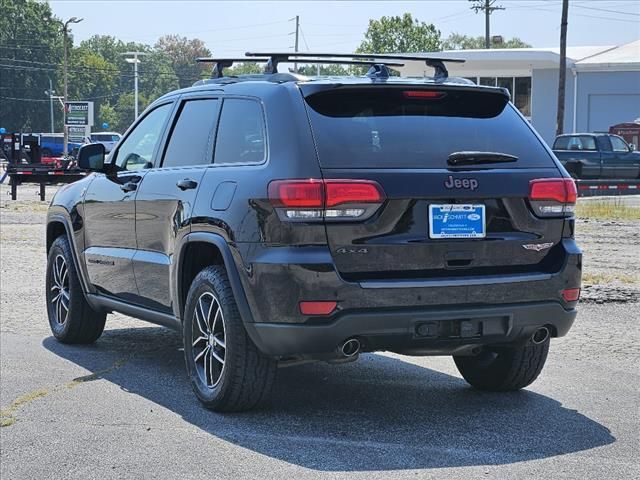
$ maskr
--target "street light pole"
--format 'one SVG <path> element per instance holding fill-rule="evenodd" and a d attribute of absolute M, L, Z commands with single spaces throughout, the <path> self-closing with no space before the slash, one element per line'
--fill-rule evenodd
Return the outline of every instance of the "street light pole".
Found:
<path fill-rule="evenodd" d="M 50 120 L 51 124 L 50 133 L 54 133 L 54 118 L 53 99 L 53 95 L 55 92 L 52 88 L 52 81 L 50 77 L 49 79 L 49 89 L 47 92 L 49 96 L 50 102 Z"/>
<path fill-rule="evenodd" d="M 68 91 L 68 46 L 67 48 L 68 40 L 68 25 L 71 23 L 78 23 L 82 21 L 82 18 L 72 17 L 63 24 L 63 39 L 64 61 L 64 90 L 63 94 L 64 110 L 64 123 L 63 130 L 64 134 L 63 153 L 65 157 L 68 153 L 68 129 L 66 123 L 66 110 Z"/>
<path fill-rule="evenodd" d="M 147 54 L 144 52 L 133 51 L 135 52 L 126 52 L 121 55 L 133 55 L 133 58 L 126 58 L 125 61 L 134 65 L 134 104 L 135 102 L 134 111 L 134 120 L 137 119 L 139 112 L 138 89 L 138 77 L 139 79 L 138 70 L 138 64 L 140 63 L 139 55 L 145 55 Z"/>

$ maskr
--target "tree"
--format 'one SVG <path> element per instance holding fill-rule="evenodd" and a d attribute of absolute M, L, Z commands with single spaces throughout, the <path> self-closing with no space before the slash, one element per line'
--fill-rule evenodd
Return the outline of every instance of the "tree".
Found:
<path fill-rule="evenodd" d="M 264 70 L 264 66 L 260 64 L 252 62 L 241 63 L 235 64 L 230 68 L 225 69 L 225 75 L 232 76 L 244 75 L 253 74 L 261 74 Z"/>
<path fill-rule="evenodd" d="M 467 35 L 459 34 L 454 32 L 442 41 L 442 49 L 447 50 L 485 49 L 485 38 L 482 36 L 472 37 Z M 514 38 L 498 43 L 491 43 L 491 49 L 510 48 L 528 48 L 532 46 L 530 45 L 515 36 Z"/>
<path fill-rule="evenodd" d="M 349 70 L 341 65 L 320 65 L 320 76 L 340 76 L 349 75 Z M 298 72 L 302 75 L 309 76 L 318 76 L 318 69 L 316 65 L 305 65 L 298 68 Z"/>
<path fill-rule="evenodd" d="M 197 80 L 208 77 L 207 66 L 204 64 L 200 64 L 195 61 L 197 57 L 206 57 L 211 56 L 211 52 L 200 39 L 190 39 L 176 35 L 167 35 L 160 38 L 155 45 L 156 50 L 160 51 L 166 55 L 170 61 L 173 69 L 178 78 L 180 88 L 184 88 L 190 86 Z"/>
<path fill-rule="evenodd" d="M 49 101 L 45 92 L 49 87 L 50 78 L 57 91 L 61 92 L 62 88 L 56 88 L 58 67 L 62 62 L 62 37 L 60 20 L 53 16 L 50 6 L 46 3 L 32 0 L 0 0 L 0 65 L 0 126 L 10 131 L 50 131 Z M 55 107 L 60 118 L 61 109 L 56 103 Z"/>
<path fill-rule="evenodd" d="M 378 20 L 370 19 L 364 39 L 356 51 L 360 53 L 401 53 L 428 52 L 440 50 L 440 31 L 433 25 L 414 19 L 410 13 L 405 13 L 402 17 L 398 16 L 389 17 L 383 16 Z"/>

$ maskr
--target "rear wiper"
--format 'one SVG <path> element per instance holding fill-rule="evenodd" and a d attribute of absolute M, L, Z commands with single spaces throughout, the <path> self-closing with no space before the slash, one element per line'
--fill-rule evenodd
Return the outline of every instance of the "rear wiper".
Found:
<path fill-rule="evenodd" d="M 452 166 L 460 166 L 480 164 L 516 162 L 519 157 L 503 153 L 491 152 L 469 151 L 464 151 L 462 152 L 455 152 L 449 155 L 447 163 Z"/>

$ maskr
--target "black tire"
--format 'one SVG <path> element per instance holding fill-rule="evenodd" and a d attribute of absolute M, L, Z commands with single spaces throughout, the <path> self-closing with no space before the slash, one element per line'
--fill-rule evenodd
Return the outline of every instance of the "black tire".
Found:
<path fill-rule="evenodd" d="M 205 407 L 219 412 L 242 411 L 252 409 L 267 399 L 274 382 L 277 364 L 275 360 L 262 355 L 248 336 L 239 313 L 225 269 L 219 266 L 210 266 L 201 271 L 194 279 L 188 293 L 183 322 L 183 334 L 185 361 L 188 375 L 195 394 Z M 201 321 L 207 317 L 206 323 Z"/>
<path fill-rule="evenodd" d="M 46 157 L 50 157 L 52 156 L 52 152 L 51 150 L 47 148 L 43 148 L 41 152 L 41 156 Z"/>
<path fill-rule="evenodd" d="M 62 235 L 54 241 L 49 252 L 46 273 L 46 292 L 47 310 L 50 327 L 55 338 L 64 343 L 77 344 L 89 344 L 95 342 L 101 335 L 104 329 L 107 314 L 93 310 L 86 300 L 80 283 L 67 237 Z M 60 277 L 63 262 L 66 273 Z"/>
<path fill-rule="evenodd" d="M 571 176 L 572 178 L 577 179 L 581 179 L 583 175 L 582 172 L 582 165 L 580 164 L 575 164 L 573 165 L 572 165 L 568 172 Z"/>
<path fill-rule="evenodd" d="M 531 384 L 539 375 L 545 364 L 549 348 L 549 338 L 544 343 L 536 345 L 530 344 L 518 347 L 505 347 L 489 351 L 485 351 L 476 356 L 454 356 L 455 364 L 465 380 L 475 388 L 488 391 L 512 391 L 521 389 Z"/>

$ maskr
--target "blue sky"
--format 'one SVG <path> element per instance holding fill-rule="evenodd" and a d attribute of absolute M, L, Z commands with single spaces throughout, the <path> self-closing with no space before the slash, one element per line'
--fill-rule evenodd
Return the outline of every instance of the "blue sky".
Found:
<path fill-rule="evenodd" d="M 477 36 L 484 35 L 484 15 L 472 12 L 468 0 L 374 1 L 192 1 L 148 0 L 144 1 L 52 0 L 50 4 L 55 14 L 63 19 L 75 16 L 84 18 L 83 22 L 72 27 L 76 42 L 97 34 L 110 34 L 122 39 L 153 44 L 162 34 L 177 34 L 201 38 L 214 53 L 220 55 L 235 55 L 250 50 L 289 50 L 293 47 L 294 16 L 299 14 L 302 34 L 299 49 L 314 51 L 353 51 L 360 43 L 369 19 L 409 12 L 417 19 L 436 24 L 444 37 L 453 32 Z M 570 0 L 568 42 L 569 46 L 590 45 L 612 45 L 626 43 L 640 38 L 640 0 Z M 561 0 L 502 0 L 495 4 L 506 8 L 493 14 L 491 23 L 492 35 L 517 36 L 536 47 L 550 47 L 558 45 Z"/>

